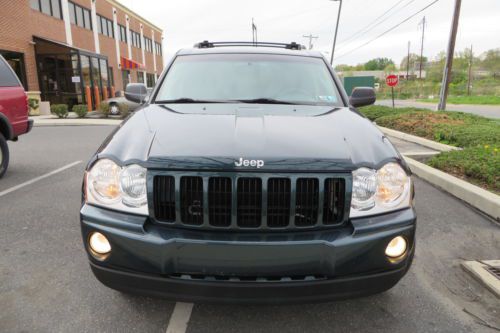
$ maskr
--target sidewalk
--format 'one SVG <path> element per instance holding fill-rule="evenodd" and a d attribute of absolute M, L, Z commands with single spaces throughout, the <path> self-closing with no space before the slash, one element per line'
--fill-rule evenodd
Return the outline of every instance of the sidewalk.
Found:
<path fill-rule="evenodd" d="M 97 118 L 78 118 L 71 114 L 68 118 L 60 119 L 53 115 L 48 115 L 29 117 L 34 120 L 34 126 L 85 126 L 106 125 L 117 126 L 123 121 L 120 119 L 115 119 L 107 118 L 109 119 Z"/>
<path fill-rule="evenodd" d="M 447 104 L 447 111 L 455 111 L 469 113 L 474 114 L 485 117 L 492 118 L 500 119 L 500 106 L 484 105 L 467 105 Z M 437 110 L 437 104 L 433 103 L 427 103 L 414 100 L 395 100 L 395 106 L 399 108 L 402 107 L 412 107 L 433 110 Z M 381 100 L 376 102 L 377 105 L 388 106 L 392 106 L 392 100 Z"/>

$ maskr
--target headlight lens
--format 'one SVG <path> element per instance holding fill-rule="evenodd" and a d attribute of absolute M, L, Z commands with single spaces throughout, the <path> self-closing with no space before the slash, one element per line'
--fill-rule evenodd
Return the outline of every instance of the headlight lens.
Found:
<path fill-rule="evenodd" d="M 88 188 L 91 193 L 100 203 L 107 204 L 115 203 L 120 200 L 119 179 L 120 171 L 121 171 L 120 167 L 110 160 L 100 160 L 94 165 L 89 174 L 88 180 Z"/>
<path fill-rule="evenodd" d="M 352 207 L 358 210 L 366 210 L 374 207 L 375 203 L 374 196 L 377 190 L 377 176 L 375 171 L 370 169 L 365 168 L 361 168 L 354 171 L 353 174 L 353 182 Z"/>
<path fill-rule="evenodd" d="M 120 188 L 122 192 L 124 204 L 133 207 L 139 207 L 147 203 L 146 188 L 146 169 L 138 165 L 130 165 L 132 166 L 125 167 L 122 172 L 120 178 Z"/>
<path fill-rule="evenodd" d="M 86 202 L 107 208 L 135 213 L 135 214 L 148 215 L 146 183 L 146 178 L 147 170 L 139 165 L 132 165 L 122 168 L 112 161 L 107 159 L 102 159 L 95 163 L 87 174 L 86 183 Z"/>
<path fill-rule="evenodd" d="M 411 179 L 399 164 L 390 162 L 386 164 L 378 170 L 374 170 L 366 168 L 361 168 L 353 171 L 353 186 L 350 217 L 358 217 L 379 214 L 402 208 L 411 206 Z"/>
<path fill-rule="evenodd" d="M 376 198 L 377 202 L 384 206 L 389 207 L 395 206 L 401 202 L 401 200 L 409 189 L 408 182 L 409 178 L 404 170 L 397 163 L 388 163 L 381 168 L 377 173 L 377 191 Z"/>

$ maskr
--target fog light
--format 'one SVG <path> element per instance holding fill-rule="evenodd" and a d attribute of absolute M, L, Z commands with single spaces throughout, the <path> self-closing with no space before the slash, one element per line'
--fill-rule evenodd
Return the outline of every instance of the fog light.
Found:
<path fill-rule="evenodd" d="M 393 258 L 398 258 L 402 256 L 406 253 L 407 247 L 407 243 L 405 239 L 401 236 L 397 236 L 390 241 L 385 251 L 385 253 L 388 257 Z"/>
<path fill-rule="evenodd" d="M 111 250 L 111 246 L 109 242 L 106 237 L 102 234 L 98 232 L 93 232 L 95 233 L 92 233 L 89 239 L 89 243 L 90 249 L 94 252 L 99 255 L 104 255 L 108 254 Z"/>

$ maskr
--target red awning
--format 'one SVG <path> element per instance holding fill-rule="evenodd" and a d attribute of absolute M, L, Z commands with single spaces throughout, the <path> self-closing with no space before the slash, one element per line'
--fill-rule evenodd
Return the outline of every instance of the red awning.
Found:
<path fill-rule="evenodd" d="M 142 64 L 127 58 L 123 57 L 121 57 L 121 68 L 124 69 L 142 69 L 146 67 Z"/>

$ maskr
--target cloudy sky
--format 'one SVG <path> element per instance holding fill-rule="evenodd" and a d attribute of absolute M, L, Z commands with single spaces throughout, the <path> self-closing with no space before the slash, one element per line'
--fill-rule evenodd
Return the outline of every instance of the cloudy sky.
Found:
<path fill-rule="evenodd" d="M 251 19 L 255 20 L 260 41 L 295 41 L 307 44 L 308 40 L 301 36 L 311 34 L 320 37 L 314 41 L 314 49 L 330 54 L 339 2 L 327 0 L 139 0 L 118 0 L 122 3 L 164 29 L 164 52 L 167 59 L 180 48 L 190 47 L 196 42 L 204 40 L 220 41 L 251 40 Z M 419 52 L 421 35 L 420 22 L 425 15 L 427 22 L 425 34 L 424 54 L 431 58 L 446 48 L 449 35 L 454 4 L 455 0 L 440 0 L 393 31 L 361 48 L 357 49 L 436 0 L 343 0 L 335 63 L 357 64 L 375 57 L 390 57 L 398 64 L 406 54 L 408 42 L 410 40 L 412 52 Z M 462 50 L 472 44 L 477 55 L 489 49 L 500 47 L 500 0 L 463 0 L 460 25 L 457 41 L 457 50 Z M 385 16 L 380 16 L 389 11 Z"/>

